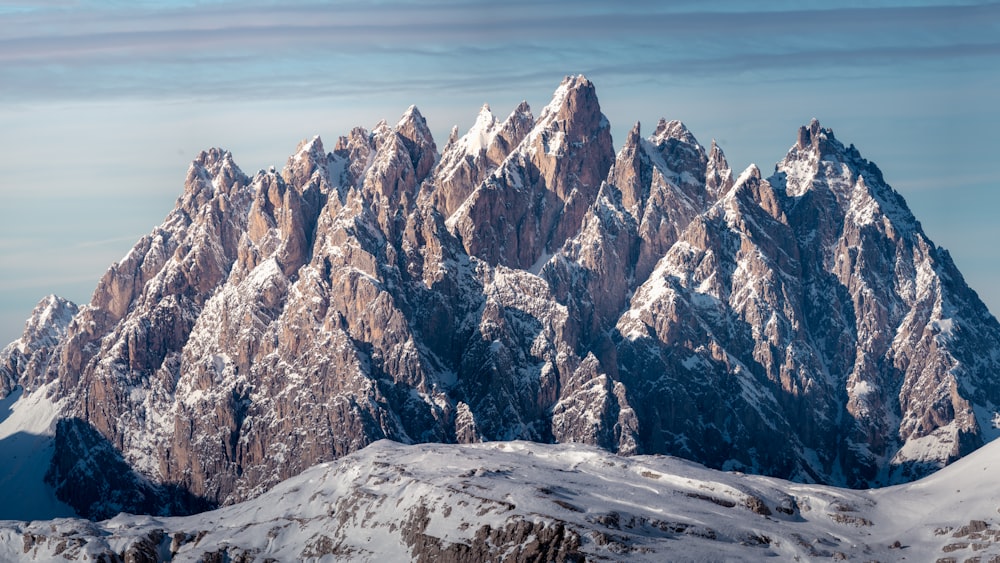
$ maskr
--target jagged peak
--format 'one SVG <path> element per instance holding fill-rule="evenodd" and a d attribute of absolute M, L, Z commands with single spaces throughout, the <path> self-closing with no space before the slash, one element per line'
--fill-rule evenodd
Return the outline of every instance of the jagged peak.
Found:
<path fill-rule="evenodd" d="M 488 103 L 482 106 L 477 116 L 476 122 L 473 127 L 489 127 L 496 123 L 496 118 L 492 112 Z"/>
<path fill-rule="evenodd" d="M 610 126 L 601 114 L 594 84 L 582 74 L 574 76 L 566 76 L 553 94 L 552 99 L 542 112 L 539 122 L 541 124 L 572 117 L 582 110 L 592 107 L 592 112 L 601 115 L 601 125 Z"/>
<path fill-rule="evenodd" d="M 447 153 L 454 146 L 458 139 L 458 125 L 453 125 L 449 133 L 449 135 L 442 153 Z"/>
<path fill-rule="evenodd" d="M 40 324 L 45 324 L 49 322 L 53 319 L 53 315 L 62 310 L 70 310 L 75 314 L 79 307 L 72 301 L 59 296 L 55 294 L 49 294 L 40 300 L 34 309 L 32 315 L 33 318 L 37 318 Z"/>
<path fill-rule="evenodd" d="M 844 202 L 850 198 L 850 194 L 857 186 L 857 178 L 863 175 L 868 176 L 866 190 L 892 191 L 884 182 L 881 171 L 872 163 L 863 158 L 853 144 L 846 146 L 837 139 L 831 129 L 822 127 L 817 119 L 812 119 L 808 126 L 799 127 L 796 142 L 789 150 L 783 160 L 776 165 L 772 183 L 781 184 L 789 196 L 799 196 L 814 189 L 817 178 L 822 178 L 818 185 L 825 186 L 835 194 L 839 201 Z"/>
<path fill-rule="evenodd" d="M 25 324 L 24 330 L 19 342 L 19 347 L 22 353 L 26 353 L 27 348 L 40 345 L 51 346 L 55 344 L 55 340 L 64 333 L 70 321 L 79 311 L 78 305 L 71 301 L 53 294 L 49 294 L 38 302 Z"/>
<path fill-rule="evenodd" d="M 216 147 L 201 151 L 189 167 L 185 183 L 185 194 L 194 197 L 206 196 L 210 198 L 215 194 L 216 190 L 230 191 L 234 184 L 244 182 L 246 178 L 234 161 L 230 151 Z"/>
<path fill-rule="evenodd" d="M 286 171 L 294 164 L 304 161 L 309 162 L 317 166 L 324 165 L 327 159 L 327 155 L 321 138 L 318 134 L 311 138 L 305 139 L 298 144 L 295 151 L 286 164 Z"/>
<path fill-rule="evenodd" d="M 299 143 L 295 153 L 289 157 L 282 172 L 283 179 L 301 191 L 312 180 L 314 175 L 319 171 L 320 177 L 320 184 L 324 189 L 329 187 L 328 167 L 329 159 L 320 136 L 316 135 Z"/>
<path fill-rule="evenodd" d="M 404 112 L 396 126 L 397 130 L 408 122 L 418 121 L 421 122 L 425 122 L 425 120 L 417 106 L 412 103 Z"/>
<path fill-rule="evenodd" d="M 553 94 L 552 99 L 546 109 L 552 108 L 557 110 L 570 95 L 573 92 L 582 89 L 594 90 L 594 84 L 582 74 L 573 76 L 569 75 L 565 76 Z"/>
<path fill-rule="evenodd" d="M 532 111 L 529 104 L 526 100 L 522 100 L 514 110 L 513 110 L 508 118 L 508 120 L 518 115 L 531 115 Z"/>
<path fill-rule="evenodd" d="M 798 133 L 798 137 L 796 147 L 802 149 L 811 146 L 815 148 L 820 138 L 820 133 L 825 133 L 832 137 L 832 131 L 828 129 L 824 130 L 817 118 L 812 118 L 807 126 L 800 126 Z"/>
<path fill-rule="evenodd" d="M 641 134 L 641 122 L 637 121 L 629 131 L 627 134 L 622 151 L 626 147 L 636 147 L 640 145 L 642 139 Z"/>
<path fill-rule="evenodd" d="M 374 158 L 374 163 L 387 162 L 404 156 L 410 156 L 405 141 L 401 135 L 392 134 L 387 136 L 377 147 L 377 152 Z"/>
<path fill-rule="evenodd" d="M 738 186 L 742 185 L 752 180 L 756 180 L 758 181 L 762 179 L 762 175 L 759 168 L 756 164 L 752 163 L 739 175 L 734 184 Z"/>
<path fill-rule="evenodd" d="M 196 156 L 191 165 L 199 165 L 207 168 L 211 168 L 218 165 L 227 160 L 231 160 L 232 156 L 231 152 L 225 149 L 218 147 L 213 147 L 202 151 Z"/>
<path fill-rule="evenodd" d="M 478 113 L 477 118 L 470 130 L 458 140 L 455 147 L 465 153 L 475 155 L 487 149 L 492 142 L 497 132 L 498 123 L 488 104 L 484 104 Z"/>
<path fill-rule="evenodd" d="M 377 147 L 380 142 L 386 138 L 392 135 L 393 131 L 389 126 L 385 119 L 380 119 L 372 129 L 369 135 L 373 145 Z M 402 124 L 406 119 L 401 119 L 399 124 Z"/>
<path fill-rule="evenodd" d="M 714 139 L 713 139 L 707 156 L 709 169 L 720 170 L 731 170 L 731 169 L 723 150 L 719 147 Z"/>
<path fill-rule="evenodd" d="M 311 138 L 305 139 L 300 142 L 297 147 L 294 156 L 296 158 L 301 158 L 307 155 L 325 154 L 324 146 L 320 135 L 316 135 Z"/>
<path fill-rule="evenodd" d="M 535 123 L 534 116 L 530 107 L 526 101 L 522 101 L 507 117 L 498 127 L 498 133 L 510 138 L 512 137 L 519 141 L 522 136 L 531 130 Z M 517 132 L 521 132 L 519 136 Z"/>
<path fill-rule="evenodd" d="M 779 198 L 773 186 L 763 176 L 757 164 L 750 164 L 740 175 L 731 189 L 719 199 L 719 203 L 725 210 L 726 221 L 732 226 L 743 225 L 740 230 L 746 229 L 744 216 L 748 211 L 758 208 L 766 213 L 776 221 L 787 224 L 787 220 Z"/>
<path fill-rule="evenodd" d="M 395 131 L 414 142 L 418 144 L 429 144 L 433 145 L 433 139 L 425 118 L 414 104 L 409 106 L 395 126 Z"/>
<path fill-rule="evenodd" d="M 339 137 L 334 147 L 334 153 L 337 153 L 348 150 L 359 144 L 368 144 L 370 137 L 368 130 L 363 127 L 358 126 L 351 129 L 348 135 L 343 135 Z"/>
<path fill-rule="evenodd" d="M 411 105 L 397 124 L 394 132 L 404 140 L 417 177 L 418 182 L 422 181 L 431 171 L 438 157 L 436 145 L 425 119 L 415 105 Z"/>
<path fill-rule="evenodd" d="M 730 190 L 734 184 L 734 181 L 731 168 L 722 150 L 713 138 L 708 155 L 708 163 L 706 169 L 706 188 L 711 195 L 716 199 L 722 196 Z"/>
<path fill-rule="evenodd" d="M 684 123 L 678 120 L 667 120 L 661 117 L 656 128 L 649 140 L 655 144 L 658 144 L 670 139 L 675 139 L 687 144 L 698 145 L 697 141 L 693 135 Z"/>
<path fill-rule="evenodd" d="M 734 183 L 732 188 L 718 200 L 726 207 L 731 207 L 735 204 L 737 208 L 750 202 L 757 203 L 757 193 L 760 185 L 764 182 L 762 173 L 756 164 L 752 163 L 739 174 Z"/>
<path fill-rule="evenodd" d="M 646 141 L 650 145 L 649 152 L 663 158 L 661 163 L 665 168 L 660 172 L 681 174 L 686 171 L 695 176 L 689 178 L 689 183 L 700 183 L 706 171 L 707 157 L 704 149 L 684 123 L 678 120 L 668 120 L 661 118 L 658 122 L 655 131 Z"/>

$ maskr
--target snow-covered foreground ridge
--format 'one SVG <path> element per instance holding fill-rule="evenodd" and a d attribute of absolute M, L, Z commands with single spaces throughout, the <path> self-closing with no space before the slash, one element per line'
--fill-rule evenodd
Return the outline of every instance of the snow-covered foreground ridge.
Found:
<path fill-rule="evenodd" d="M 1000 463 L 1000 448 L 994 443 L 928 478 L 910 484 L 867 491 L 797 484 L 773 478 L 712 470 L 678 458 L 657 456 L 622 457 L 585 445 L 549 445 L 527 442 L 500 442 L 472 445 L 405 445 L 382 440 L 337 461 L 317 465 L 250 501 L 193 516 L 164 518 L 124 515 L 97 523 L 76 519 L 0 524 L 0 560 L 9 561 L 80 560 L 119 556 L 129 561 L 567 561 L 596 560 L 663 561 L 836 559 L 875 561 L 993 560 L 1000 555 L 1000 496 L 992 493 Z"/>

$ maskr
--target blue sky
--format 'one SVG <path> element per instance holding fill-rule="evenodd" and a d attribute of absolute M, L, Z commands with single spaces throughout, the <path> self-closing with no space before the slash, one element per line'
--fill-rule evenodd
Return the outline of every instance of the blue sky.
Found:
<path fill-rule="evenodd" d="M 350 2 L 110 2 L 56 0 L 0 3 L 0 233 L 0 343 L 16 339 L 34 303 L 50 292 L 85 304 L 103 271 L 165 216 L 181 191 L 187 164 L 202 148 L 227 147 L 247 174 L 283 162 L 301 139 L 320 133 L 328 146 L 355 125 L 370 127 L 383 118 L 393 121 L 411 104 L 419 105 L 441 147 L 452 125 L 469 128 L 483 102 L 504 116 L 524 98 L 538 113 L 564 75 L 583 73 L 594 81 L 617 144 L 636 120 L 649 132 L 659 117 L 683 120 L 704 145 L 716 138 L 737 172 L 752 162 L 769 171 L 794 141 L 797 127 L 815 117 L 881 167 L 889 183 L 904 195 L 931 239 L 949 249 L 969 282 L 995 311 L 1000 311 L 1000 223 L 993 217 L 1000 205 L 996 168 L 1000 122 L 1000 4 L 991 2 L 880 1 L 812 2 L 700 2 L 475 2 L 470 0 Z"/>

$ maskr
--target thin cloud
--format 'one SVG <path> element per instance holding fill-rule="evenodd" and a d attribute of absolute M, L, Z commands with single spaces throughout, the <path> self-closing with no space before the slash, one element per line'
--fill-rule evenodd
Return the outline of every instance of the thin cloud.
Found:
<path fill-rule="evenodd" d="M 531 64 L 533 73 L 548 76 L 595 69 L 624 76 L 652 70 L 678 76 L 721 75 L 734 72 L 924 64 L 929 60 L 966 61 L 998 56 L 995 23 L 1000 17 L 1000 5 L 860 7 L 739 12 L 733 4 L 710 4 L 709 11 L 670 10 L 646 1 L 613 12 L 597 2 L 583 2 L 568 10 L 560 3 L 524 3 L 502 7 L 464 2 L 424 4 L 393 2 L 374 6 L 316 5 L 239 7 L 226 3 L 190 10 L 123 8 L 119 10 L 47 10 L 12 16 L 0 35 L 0 98 L 8 100 L 137 97 L 166 98 L 240 95 L 246 97 L 344 95 L 392 84 L 447 83 L 524 75 L 522 67 Z M 293 91 L 281 82 L 304 85 Z"/>

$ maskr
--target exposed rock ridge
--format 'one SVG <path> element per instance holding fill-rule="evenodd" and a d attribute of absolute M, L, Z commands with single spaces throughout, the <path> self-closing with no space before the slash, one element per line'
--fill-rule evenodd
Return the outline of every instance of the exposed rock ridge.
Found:
<path fill-rule="evenodd" d="M 474 191 L 449 219 L 454 232 L 461 240 L 467 252 L 493 265 L 499 264 L 529 270 L 542 258 L 555 252 L 565 240 L 576 233 L 613 161 L 613 152 L 609 123 L 601 112 L 593 83 L 581 76 L 566 78 L 529 133 L 486 180 Z"/>
<path fill-rule="evenodd" d="M 38 303 L 27 321 L 21 337 L 4 348 L 0 355 L 0 397 L 7 397 L 17 385 L 30 391 L 48 382 L 45 378 L 56 347 L 65 336 L 69 324 L 79 310 L 78 306 L 72 302 L 54 295 L 49 295 Z"/>

